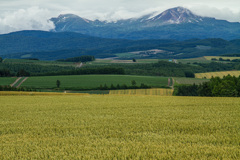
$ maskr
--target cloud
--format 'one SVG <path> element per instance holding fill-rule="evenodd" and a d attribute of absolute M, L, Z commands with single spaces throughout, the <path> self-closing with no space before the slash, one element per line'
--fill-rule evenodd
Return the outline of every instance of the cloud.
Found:
<path fill-rule="evenodd" d="M 231 22 L 240 22 L 240 12 L 231 10 L 232 9 L 226 8 L 222 8 L 220 9 L 215 7 L 211 7 L 204 5 L 200 5 L 198 6 L 190 7 L 191 10 L 196 14 L 201 16 L 212 17 L 216 18 L 217 19 L 227 20 Z"/>
<path fill-rule="evenodd" d="M 42 9 L 38 7 L 30 7 L 32 8 L 24 9 L 20 9 L 11 13 L 9 12 L 5 12 L 0 20 L 0 32 L 1 34 L 6 33 L 22 30 L 41 30 L 48 31 L 54 28 L 55 27 L 53 23 L 50 21 L 47 20 L 51 18 L 51 13 L 46 9 Z"/>

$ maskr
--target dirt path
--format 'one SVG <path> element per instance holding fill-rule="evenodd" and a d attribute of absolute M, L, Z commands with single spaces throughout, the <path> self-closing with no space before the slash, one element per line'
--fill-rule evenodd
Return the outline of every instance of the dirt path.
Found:
<path fill-rule="evenodd" d="M 81 68 L 83 65 L 82 61 L 81 63 L 77 63 L 76 67 L 74 68 Z"/>
<path fill-rule="evenodd" d="M 25 82 L 28 78 L 29 77 L 25 77 L 18 85 L 16 88 L 19 88 L 23 82 Z"/>
<path fill-rule="evenodd" d="M 174 91 L 174 78 L 172 78 L 172 86 L 171 86 Z"/>
<path fill-rule="evenodd" d="M 16 81 L 9 86 L 13 87 L 22 77 L 19 77 L 19 78 L 15 80 Z"/>

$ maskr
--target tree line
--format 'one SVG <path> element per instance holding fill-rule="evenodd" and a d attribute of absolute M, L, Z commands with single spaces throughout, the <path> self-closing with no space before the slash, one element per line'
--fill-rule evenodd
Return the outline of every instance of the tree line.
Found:
<path fill-rule="evenodd" d="M 56 61 L 65 62 L 83 62 L 94 61 L 95 59 L 95 57 L 90 55 L 82 55 L 84 56 L 70 58 L 64 59 L 60 59 Z"/>
<path fill-rule="evenodd" d="M 29 88 L 23 87 L 15 88 L 17 87 L 12 87 L 9 85 L 5 85 L 7 86 L 0 86 L 0 91 L 36 91 L 36 90 Z"/>
<path fill-rule="evenodd" d="M 86 65 L 80 68 L 76 69 L 75 67 L 71 66 L 47 65 L 49 66 L 37 64 L 28 64 L 4 63 L 0 63 L 0 77 L 17 76 L 44 76 L 65 75 L 73 75 L 96 74 L 123 74 L 132 75 L 155 76 L 161 76 L 184 77 L 194 77 L 194 73 L 201 73 L 208 72 L 221 71 L 240 70 L 240 63 L 219 63 L 215 62 L 209 63 L 202 63 L 184 64 L 180 64 L 182 63 L 177 64 L 170 62 L 162 61 L 156 62 L 158 63 L 144 64 L 135 63 L 129 64 L 107 64 L 99 66 L 100 65 Z"/>
<path fill-rule="evenodd" d="M 205 82 L 199 85 L 194 84 L 192 85 L 183 85 L 175 87 L 174 94 L 174 95 L 179 96 L 196 96 L 215 97 L 240 97 L 240 76 L 238 77 L 227 75 L 229 76 L 224 76 L 222 79 L 218 77 L 212 77 L 210 81 L 209 82 Z"/>

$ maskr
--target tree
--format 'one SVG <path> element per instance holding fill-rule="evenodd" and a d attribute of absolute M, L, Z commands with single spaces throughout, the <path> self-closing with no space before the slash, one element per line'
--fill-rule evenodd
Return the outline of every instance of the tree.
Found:
<path fill-rule="evenodd" d="M 136 85 L 136 81 L 134 80 L 131 81 L 132 86 L 135 86 Z"/>
<path fill-rule="evenodd" d="M 26 76 L 30 76 L 30 73 L 24 70 L 25 69 L 20 69 L 17 73 L 18 78 L 19 77 Z"/>
<path fill-rule="evenodd" d="M 60 80 L 57 80 L 56 82 L 57 88 L 59 88 L 61 83 Z"/>
<path fill-rule="evenodd" d="M 3 60 L 2 57 L 0 57 L 0 64 Z"/>
<path fill-rule="evenodd" d="M 134 58 L 131 60 L 134 62 L 136 62 L 136 59 Z"/>

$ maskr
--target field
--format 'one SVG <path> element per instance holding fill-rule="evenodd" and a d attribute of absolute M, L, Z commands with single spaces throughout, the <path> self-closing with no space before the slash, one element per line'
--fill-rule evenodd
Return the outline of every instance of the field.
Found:
<path fill-rule="evenodd" d="M 0 139 L 1 143 L 0 148 L 0 159 L 238 159 L 240 156 L 240 150 L 239 146 L 240 142 L 240 102 L 239 98 L 212 98 L 190 97 L 170 97 L 148 96 L 96 96 L 91 95 L 61 96 L 0 96 Z"/>
<path fill-rule="evenodd" d="M 42 61 L 35 60 L 19 59 L 6 59 L 5 58 L 4 63 L 20 64 L 33 64 L 47 66 L 51 65 L 64 66 L 76 66 L 76 64 L 72 62 L 66 62 L 50 61 L 44 61 L 40 60 Z"/>
<path fill-rule="evenodd" d="M 110 64 L 123 63 L 127 64 L 125 63 L 129 64 L 129 63 L 133 64 L 144 63 L 144 64 L 149 63 L 156 63 L 160 60 L 158 59 L 136 59 L 136 62 L 134 62 L 131 60 L 120 60 L 112 58 L 113 59 L 109 58 L 109 59 L 108 58 L 104 59 L 97 59 L 94 61 L 85 63 L 88 65 L 104 65 L 108 64 L 108 65 Z"/>
<path fill-rule="evenodd" d="M 196 73 L 195 76 L 197 78 L 202 78 L 211 79 L 211 77 L 218 77 L 222 78 L 223 76 L 227 76 L 228 74 L 234 76 L 238 77 L 239 75 L 240 77 L 240 71 L 222 71 L 220 72 L 215 72 L 201 73 Z"/>
<path fill-rule="evenodd" d="M 175 82 L 175 86 L 177 84 L 200 84 L 204 82 L 208 82 L 210 80 L 204 79 L 190 78 L 180 78 L 176 77 L 178 78 L 174 78 Z"/>
<path fill-rule="evenodd" d="M 116 95 L 151 95 L 166 96 L 172 96 L 173 92 L 173 90 L 171 89 L 163 89 L 158 88 L 154 89 L 137 89 L 121 90 L 112 90 L 108 93 L 110 94 L 113 95 L 111 94 Z"/>
<path fill-rule="evenodd" d="M 218 56 L 205 56 L 204 58 L 208 60 L 212 60 L 210 59 L 215 58 L 218 60 L 220 58 L 222 58 L 224 60 L 231 59 L 229 60 L 240 59 L 240 57 L 232 57 Z"/>
<path fill-rule="evenodd" d="M 167 86 L 168 81 L 168 77 L 140 76 L 116 75 L 80 75 L 82 76 L 76 75 L 78 76 L 56 76 L 36 77 L 29 77 L 27 81 L 25 81 L 22 85 L 23 87 L 42 88 L 50 88 L 48 89 L 56 88 L 56 80 L 60 80 L 61 83 L 60 88 L 71 89 L 77 88 L 88 89 L 99 87 L 100 85 L 104 85 L 106 84 L 109 88 L 111 85 L 112 84 L 116 86 L 117 84 L 121 85 L 125 84 L 129 86 L 131 86 L 131 80 L 135 80 L 138 86 L 142 83 L 146 84 L 144 85 L 149 85 L 153 87 L 158 87 Z"/>
<path fill-rule="evenodd" d="M 0 86 L 9 85 L 13 83 L 14 83 L 14 81 L 18 78 L 16 77 L 0 77 Z"/>
<path fill-rule="evenodd" d="M 208 63 L 212 62 L 207 60 L 203 57 L 197 57 L 199 58 L 195 58 L 183 59 L 177 59 L 177 61 L 183 63 L 184 64 L 197 62 L 198 63 Z"/>

